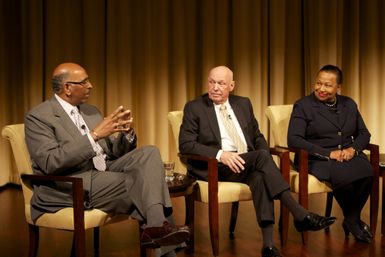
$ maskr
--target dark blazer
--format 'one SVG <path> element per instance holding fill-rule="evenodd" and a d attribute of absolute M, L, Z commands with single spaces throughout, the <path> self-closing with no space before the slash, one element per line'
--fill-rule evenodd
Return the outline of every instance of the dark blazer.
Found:
<path fill-rule="evenodd" d="M 370 164 L 362 151 L 370 141 L 370 134 L 358 110 L 356 103 L 350 98 L 345 96 L 337 95 L 337 106 L 334 110 L 319 102 L 313 93 L 297 101 L 294 105 L 289 125 L 288 134 L 288 146 L 305 149 L 309 152 L 309 170 L 320 179 L 325 180 L 332 180 L 336 179 L 341 183 L 347 182 L 370 175 L 372 171 L 364 169 L 360 166 L 361 160 L 365 163 L 365 168 Z M 349 148 L 352 147 L 360 154 L 351 161 L 340 163 L 328 159 L 332 150 Z M 344 175 L 341 169 L 346 169 L 350 171 Z M 343 177 L 333 178 L 333 176 L 347 176 Z"/>
<path fill-rule="evenodd" d="M 183 154 L 197 154 L 211 157 L 215 157 L 218 152 L 221 148 L 221 140 L 219 127 L 213 103 L 206 93 L 204 95 L 194 100 L 187 103 L 184 108 L 183 122 L 180 129 L 179 140 L 179 151 Z M 245 137 L 249 151 L 260 149 L 269 150 L 265 139 L 259 128 L 257 120 L 255 119 L 251 103 L 248 98 L 234 95 L 229 95 L 229 102 L 236 116 Z M 207 180 L 207 166 L 199 162 L 189 162 L 188 170 L 198 177 Z"/>
<path fill-rule="evenodd" d="M 25 121 L 25 127 L 26 143 L 31 157 L 34 174 L 67 175 L 74 176 L 83 178 L 84 190 L 89 191 L 91 184 L 91 172 L 93 168 L 92 158 L 96 156 L 88 137 L 81 134 L 76 126 L 64 110 L 55 97 L 53 97 L 32 109 L 26 116 Z M 107 156 L 107 170 L 109 161 L 114 160 L 128 152 L 136 148 L 136 136 L 133 142 L 129 142 L 123 134 L 119 133 L 117 137 L 112 136 L 98 141 Z M 50 188 L 42 187 L 35 187 L 32 201 L 32 205 L 36 204 L 36 199 L 41 198 L 41 199 L 48 198 L 50 202 L 57 202 L 52 205 L 52 212 L 61 208 L 57 205 L 65 199 L 71 199 L 71 193 L 67 185 L 62 183 L 59 183 L 50 185 Z M 80 112 L 90 130 L 94 128 L 103 118 L 97 108 L 88 104 L 81 104 L 79 107 Z M 36 209 L 32 209 L 32 213 L 33 217 L 37 217 Z M 44 208 L 50 208 L 45 205 Z"/>

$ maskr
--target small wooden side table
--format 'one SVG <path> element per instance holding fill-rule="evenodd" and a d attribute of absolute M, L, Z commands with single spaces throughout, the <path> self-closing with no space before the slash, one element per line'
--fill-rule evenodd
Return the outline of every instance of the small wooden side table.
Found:
<path fill-rule="evenodd" d="M 188 254 L 192 254 L 194 251 L 194 212 L 195 210 L 194 205 L 194 201 L 195 193 L 197 189 L 196 179 L 192 177 L 178 173 L 174 173 L 175 177 L 173 181 L 167 183 L 171 197 L 175 197 L 184 196 L 185 198 L 185 225 L 190 228 L 190 238 L 186 242 L 187 248 L 186 246 L 185 253 Z"/>

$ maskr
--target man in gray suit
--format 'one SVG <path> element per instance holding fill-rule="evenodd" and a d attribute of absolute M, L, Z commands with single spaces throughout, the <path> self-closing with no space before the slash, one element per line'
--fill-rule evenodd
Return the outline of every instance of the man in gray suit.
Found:
<path fill-rule="evenodd" d="M 189 237 L 189 230 L 186 226 L 175 226 L 171 215 L 172 207 L 167 185 L 164 178 L 164 169 L 159 150 L 153 146 L 147 146 L 140 148 L 136 148 L 137 139 L 132 125 L 133 119 L 130 111 L 120 106 L 111 114 L 104 118 L 96 107 L 86 103 L 89 97 L 92 86 L 84 69 L 76 63 L 62 63 L 54 70 L 52 80 L 54 96 L 34 108 L 26 115 L 25 122 L 26 143 L 31 156 L 34 173 L 40 174 L 81 177 L 85 192 L 85 209 L 97 208 L 107 212 L 123 213 L 129 214 L 141 223 L 144 230 L 141 236 L 141 242 L 143 246 L 156 248 L 163 247 L 158 253 L 167 256 L 176 256 L 173 250 L 176 246 L 181 244 Z M 64 183 L 53 183 L 55 184 L 34 187 L 34 193 L 31 203 L 31 211 L 33 219 L 37 219 L 43 212 L 54 212 L 62 208 L 72 205 L 71 191 L 69 185 Z"/>
<path fill-rule="evenodd" d="M 212 69 L 209 74 L 207 86 L 209 92 L 186 104 L 184 110 L 183 121 L 180 129 L 179 140 L 179 151 L 184 154 L 195 154 L 215 157 L 220 162 L 218 166 L 218 176 L 220 180 L 225 181 L 243 182 L 249 185 L 252 195 L 258 223 L 262 230 L 263 246 L 262 257 L 276 257 L 281 255 L 273 243 L 274 208 L 273 199 L 279 199 L 290 210 L 294 217 L 295 226 L 298 231 L 319 230 L 330 225 L 335 221 L 334 217 L 323 217 L 306 210 L 295 201 L 289 192 L 289 186 L 283 179 L 271 156 L 265 139 L 259 129 L 258 123 L 254 116 L 251 103 L 248 98 L 229 94 L 234 90 L 233 72 L 225 66 L 220 66 Z M 189 173 L 201 179 L 207 180 L 207 164 L 199 162 L 189 162 Z"/>

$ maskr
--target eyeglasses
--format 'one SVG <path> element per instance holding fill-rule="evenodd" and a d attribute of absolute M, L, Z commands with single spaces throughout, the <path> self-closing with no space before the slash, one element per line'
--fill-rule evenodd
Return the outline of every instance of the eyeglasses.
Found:
<path fill-rule="evenodd" d="M 66 84 L 71 84 L 80 85 L 84 87 L 85 87 L 90 83 L 89 78 L 85 78 L 85 79 L 79 82 L 69 81 L 66 82 Z"/>

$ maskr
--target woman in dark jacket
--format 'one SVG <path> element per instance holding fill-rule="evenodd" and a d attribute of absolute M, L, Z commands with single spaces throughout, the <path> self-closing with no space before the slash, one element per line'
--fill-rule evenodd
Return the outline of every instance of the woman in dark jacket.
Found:
<path fill-rule="evenodd" d="M 342 84 L 342 72 L 338 67 L 331 65 L 325 65 L 318 73 L 313 93 L 297 101 L 294 106 L 290 121 L 288 133 L 288 146 L 307 150 L 309 154 L 309 171 L 320 180 L 327 181 L 331 184 L 335 198 L 342 209 L 344 215 L 343 228 L 347 237 L 351 232 L 358 241 L 370 243 L 372 236 L 368 225 L 360 219 L 361 212 L 369 196 L 372 186 L 372 180 L 373 172 L 370 164 L 366 156 L 362 151 L 369 144 L 370 134 L 359 112 L 356 104 L 351 98 L 337 94 Z"/>

